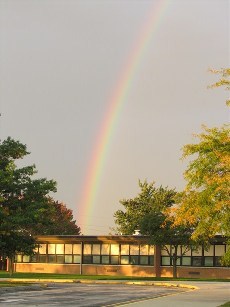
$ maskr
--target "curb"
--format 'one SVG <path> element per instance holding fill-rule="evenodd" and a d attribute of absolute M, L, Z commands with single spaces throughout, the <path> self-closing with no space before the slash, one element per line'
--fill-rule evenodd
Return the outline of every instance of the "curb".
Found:
<path fill-rule="evenodd" d="M 21 279 L 17 278 L 17 279 L 12 278 L 10 279 L 4 279 L 5 281 L 17 283 L 17 282 L 32 283 L 38 283 L 42 284 L 53 283 L 71 283 L 92 284 L 121 284 L 130 285 L 151 286 L 155 286 L 185 288 L 185 289 L 196 290 L 200 288 L 198 287 L 193 285 L 176 283 L 164 282 L 139 281 L 115 280 L 99 280 L 79 279 L 25 279 L 21 278 Z"/>

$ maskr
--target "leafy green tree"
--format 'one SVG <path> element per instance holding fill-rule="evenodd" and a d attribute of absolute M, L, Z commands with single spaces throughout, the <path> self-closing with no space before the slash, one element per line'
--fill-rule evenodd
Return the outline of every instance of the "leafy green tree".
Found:
<path fill-rule="evenodd" d="M 157 245 L 166 250 L 169 255 L 172 259 L 173 267 L 173 277 L 177 277 L 177 264 L 179 246 L 183 245 L 188 248 L 189 248 L 192 243 L 190 239 L 191 235 L 191 228 L 182 226 L 173 226 L 172 215 L 169 219 L 169 215 L 170 210 L 175 204 L 176 191 L 173 189 L 164 188 L 161 186 L 157 189 L 153 183 L 148 184 L 146 181 L 143 183 L 139 182 L 139 184 L 141 191 L 138 196 L 132 199 L 122 200 L 119 202 L 125 207 L 125 211 L 120 210 L 116 211 L 114 215 L 117 228 L 117 230 L 123 234 L 133 234 L 135 229 L 140 229 L 141 234 L 150 236 L 150 244 Z M 173 248 L 173 252 L 172 254 L 169 245 Z M 184 251 L 186 253 L 186 247 Z"/>
<path fill-rule="evenodd" d="M 180 196 L 178 202 L 179 206 L 176 211 L 176 219 L 175 221 L 177 225 L 188 225 L 194 228 L 193 236 L 194 240 L 199 238 L 206 241 L 218 234 L 230 237 L 230 201 L 229 197 L 230 193 L 230 132 L 228 124 L 218 128 L 211 128 L 203 127 L 204 132 L 196 136 L 200 141 L 196 144 L 189 144 L 183 147 L 183 158 L 195 156 L 194 160 L 191 160 L 184 175 L 187 182 L 186 188 Z"/>
<path fill-rule="evenodd" d="M 57 201 L 55 201 L 51 198 L 49 198 L 49 206 L 47 211 L 46 212 L 44 219 L 34 227 L 31 229 L 31 233 L 35 235 L 78 235 L 82 232 L 80 232 L 80 227 L 77 226 L 76 222 L 77 221 L 73 219 L 73 214 L 72 210 L 67 208 L 65 204 Z"/>
<path fill-rule="evenodd" d="M 71 210 L 67 209 L 65 205 L 54 201 L 49 196 L 49 192 L 56 192 L 56 182 L 45 178 L 34 179 L 33 176 L 37 173 L 35 165 L 26 166 L 21 168 L 17 167 L 17 160 L 22 159 L 29 154 L 25 145 L 9 137 L 0 144 L 0 256 L 7 257 L 11 260 L 10 263 L 13 264 L 13 260 L 16 253 L 23 253 L 27 255 L 33 254 L 35 243 L 34 234 L 66 234 L 68 230 L 72 234 L 79 234 L 80 229 L 75 224 Z"/>

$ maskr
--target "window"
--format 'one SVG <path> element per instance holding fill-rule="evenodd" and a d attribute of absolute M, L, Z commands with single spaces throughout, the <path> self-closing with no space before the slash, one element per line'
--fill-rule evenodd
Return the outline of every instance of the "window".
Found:
<path fill-rule="evenodd" d="M 111 264 L 115 265 L 119 264 L 119 256 L 111 256 Z"/>
<path fill-rule="evenodd" d="M 48 244 L 48 254 L 55 254 L 55 244 Z"/>
<path fill-rule="evenodd" d="M 223 256 L 225 252 L 225 245 L 215 245 L 215 256 Z"/>
<path fill-rule="evenodd" d="M 72 244 L 65 244 L 65 254 L 72 254 Z"/>
<path fill-rule="evenodd" d="M 148 255 L 148 245 L 141 245 L 140 248 L 140 255 Z"/>
<path fill-rule="evenodd" d="M 109 256 L 102 256 L 101 258 L 102 264 L 109 264 Z"/>
<path fill-rule="evenodd" d="M 100 256 L 93 256 L 93 263 L 96 264 L 100 264 Z"/>
<path fill-rule="evenodd" d="M 65 255 L 65 263 L 72 263 L 73 259 L 72 260 L 72 255 Z"/>
<path fill-rule="evenodd" d="M 140 264 L 143 265 L 148 265 L 148 256 L 140 256 Z"/>
<path fill-rule="evenodd" d="M 51 263 L 56 263 L 56 256 L 54 255 L 48 255 L 48 262 Z"/>
<path fill-rule="evenodd" d="M 56 254 L 64 254 L 64 244 L 56 244 Z"/>
<path fill-rule="evenodd" d="M 130 245 L 130 255 L 139 255 L 139 245 Z"/>
<path fill-rule="evenodd" d="M 64 263 L 64 255 L 57 255 L 57 263 Z"/>
<path fill-rule="evenodd" d="M 129 264 L 129 256 L 121 256 L 121 264 L 124 265 Z"/>
<path fill-rule="evenodd" d="M 209 256 L 205 256 L 207 257 L 204 257 L 204 266 L 213 266 L 213 257 Z"/>
<path fill-rule="evenodd" d="M 91 255 L 84 255 L 83 258 L 83 263 L 86 264 L 91 264 L 92 263 L 92 259 Z"/>
<path fill-rule="evenodd" d="M 100 244 L 94 244 L 93 243 L 92 254 L 96 255 L 100 255 Z"/>
<path fill-rule="evenodd" d="M 73 254 L 81 254 L 81 244 L 73 244 Z"/>
<path fill-rule="evenodd" d="M 119 255 L 119 244 L 111 244 L 111 255 Z"/>
<path fill-rule="evenodd" d="M 84 253 L 83 251 L 84 255 L 91 255 L 91 244 L 84 244 Z"/>
<path fill-rule="evenodd" d="M 73 263 L 78 264 L 81 262 L 81 256 L 79 255 L 73 255 Z"/>
<path fill-rule="evenodd" d="M 202 257 L 197 256 L 193 256 L 195 257 L 192 257 L 192 266 L 202 266 Z"/>
<path fill-rule="evenodd" d="M 134 255 L 130 256 L 130 264 L 135 265 L 137 265 L 139 263 L 138 259 L 139 261 L 139 257 L 137 256 L 132 256 Z"/>
<path fill-rule="evenodd" d="M 162 256 L 161 259 L 161 265 L 164 266 L 169 266 L 171 264 L 170 259 L 170 257 L 168 256 Z"/>
<path fill-rule="evenodd" d="M 46 244 L 40 244 L 39 247 L 39 254 L 46 254 Z"/>
<path fill-rule="evenodd" d="M 110 245 L 108 244 L 102 244 L 101 247 L 101 254 L 104 255 L 109 255 L 110 251 Z"/>
<path fill-rule="evenodd" d="M 121 244 L 121 255 L 129 255 L 129 245 L 127 244 Z"/>
<path fill-rule="evenodd" d="M 182 259 L 182 266 L 191 266 L 191 257 L 189 257 L 183 256 Z"/>

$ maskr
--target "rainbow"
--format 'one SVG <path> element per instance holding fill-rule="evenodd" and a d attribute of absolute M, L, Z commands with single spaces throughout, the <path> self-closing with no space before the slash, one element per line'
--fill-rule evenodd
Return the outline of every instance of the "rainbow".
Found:
<path fill-rule="evenodd" d="M 95 202 L 99 187 L 104 164 L 107 156 L 115 129 L 117 120 L 121 112 L 131 88 L 135 77 L 141 64 L 150 43 L 153 37 L 160 25 L 169 2 L 168 0 L 153 1 L 153 6 L 150 11 L 150 14 L 146 20 L 134 45 L 122 72 L 109 101 L 107 111 L 95 144 L 85 181 L 84 181 L 82 197 L 78 209 L 79 209 L 77 214 L 79 218 L 77 220 L 84 233 L 84 225 L 91 223 L 94 209 L 96 206 Z"/>

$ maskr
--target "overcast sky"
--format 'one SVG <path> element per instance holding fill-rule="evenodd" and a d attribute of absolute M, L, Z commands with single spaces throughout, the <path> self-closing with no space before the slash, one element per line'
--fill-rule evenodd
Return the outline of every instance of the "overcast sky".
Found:
<path fill-rule="evenodd" d="M 40 177 L 57 180 L 58 192 L 54 195 L 55 199 L 65 202 L 74 212 L 74 216 L 83 233 L 92 235 L 109 233 L 114 221 L 113 213 L 120 208 L 119 199 L 135 197 L 139 191 L 138 180 L 145 180 L 180 190 L 184 188 L 183 173 L 187 163 L 180 160 L 182 146 L 193 141 L 192 134 L 201 131 L 201 124 L 215 126 L 229 121 L 229 114 L 225 105 L 227 94 L 223 89 L 210 90 L 206 87 L 219 78 L 210 74 L 207 69 L 229 67 L 230 41 L 229 32 L 230 2 L 226 0 L 172 0 L 167 2 L 154 0 L 0 0 L 0 110 L 2 114 L 0 125 L 0 137 L 3 141 L 8 135 L 26 144 L 31 153 L 24 163 L 35 163 Z M 115 124 L 113 134 L 100 179 L 97 196 L 87 212 L 87 216 L 81 216 L 83 209 L 79 208 L 88 166 L 93 157 L 95 143 L 110 102 L 109 98 L 114 90 L 140 36 L 140 32 L 154 7 L 154 1 L 164 5 L 157 28 L 153 33 L 133 78 L 130 89 Z"/>

